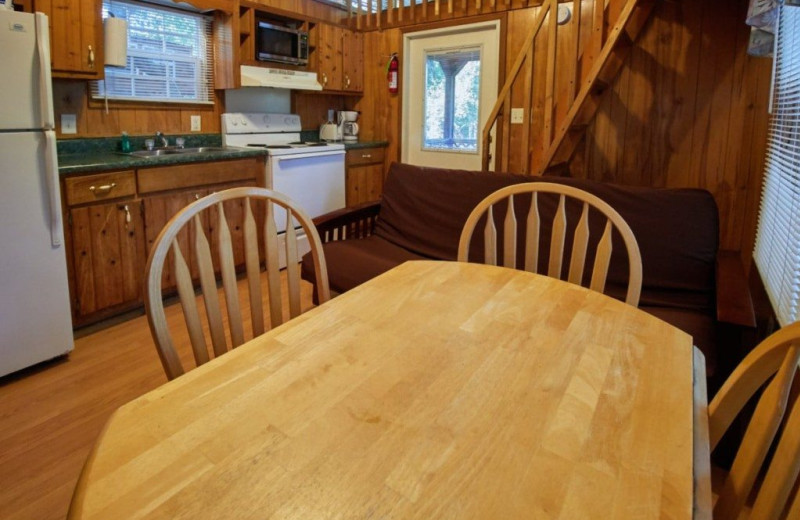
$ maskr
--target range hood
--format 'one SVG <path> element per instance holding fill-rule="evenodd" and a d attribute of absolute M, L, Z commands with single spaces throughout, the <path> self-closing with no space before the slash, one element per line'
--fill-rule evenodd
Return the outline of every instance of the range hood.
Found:
<path fill-rule="evenodd" d="M 241 65 L 241 87 L 267 87 L 302 90 L 322 90 L 322 86 L 317 80 L 317 74 L 314 72 L 308 72 Z"/>

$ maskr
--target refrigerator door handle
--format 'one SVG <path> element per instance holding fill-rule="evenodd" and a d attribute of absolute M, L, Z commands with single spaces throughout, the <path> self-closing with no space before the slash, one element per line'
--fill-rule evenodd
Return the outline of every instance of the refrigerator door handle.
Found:
<path fill-rule="evenodd" d="M 51 242 L 52 246 L 57 247 L 61 246 L 63 242 L 63 228 L 61 214 L 59 179 L 55 130 L 47 130 L 44 132 L 46 145 L 45 156 L 45 172 L 49 203 L 51 235 Z"/>
<path fill-rule="evenodd" d="M 37 12 L 35 16 L 37 51 L 39 59 L 39 79 L 40 107 L 41 127 L 45 130 L 55 130 L 55 121 L 53 104 L 52 99 L 52 85 L 50 55 L 49 28 L 47 15 Z"/>

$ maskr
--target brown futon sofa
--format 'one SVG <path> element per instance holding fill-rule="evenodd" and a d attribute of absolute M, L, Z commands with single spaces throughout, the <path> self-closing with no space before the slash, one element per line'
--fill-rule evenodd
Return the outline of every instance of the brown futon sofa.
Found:
<path fill-rule="evenodd" d="M 738 254 L 718 251 L 719 224 L 717 207 L 710 193 L 700 189 L 663 189 L 622 186 L 571 178 L 526 176 L 420 167 L 395 163 L 390 168 L 381 200 L 334 212 L 314 219 L 322 239 L 331 290 L 341 294 L 407 260 L 426 259 L 455 260 L 462 227 L 472 209 L 487 195 L 504 186 L 515 183 L 543 181 L 570 185 L 595 194 L 615 208 L 630 225 L 638 242 L 643 262 L 643 284 L 639 307 L 689 333 L 705 355 L 711 387 L 716 387 L 716 380 L 725 376 L 741 357 L 738 347 L 721 344 L 724 323 L 746 327 L 754 326 L 752 304 Z M 606 292 L 622 300 L 628 277 L 627 255 L 621 241 L 616 239 Z M 556 203 L 540 201 L 543 216 L 542 251 L 548 251 L 549 222 Z M 310 254 L 303 259 L 303 278 L 314 283 Z M 470 253 L 482 251 L 481 233 L 476 232 Z M 575 224 L 580 207 L 568 206 L 568 221 Z M 592 220 L 593 236 L 599 236 L 599 221 Z M 505 208 L 499 208 L 494 217 L 499 221 L 505 214 Z"/>

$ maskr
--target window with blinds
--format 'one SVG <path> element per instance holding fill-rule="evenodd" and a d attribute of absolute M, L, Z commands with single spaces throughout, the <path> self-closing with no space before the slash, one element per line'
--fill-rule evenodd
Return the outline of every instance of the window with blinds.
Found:
<path fill-rule="evenodd" d="M 128 26 L 128 51 L 127 62 L 125 68 L 105 67 L 105 80 L 91 82 L 92 97 L 119 100 L 180 103 L 213 103 L 213 83 L 211 18 L 200 14 L 132 1 L 103 0 L 103 18 L 108 17 L 110 12 L 116 17 L 126 19 Z"/>
<path fill-rule="evenodd" d="M 785 326 L 798 320 L 798 300 L 800 296 L 800 6 L 781 6 L 776 37 L 772 114 L 769 128 L 766 165 L 755 252 L 755 261 L 780 324 Z"/>

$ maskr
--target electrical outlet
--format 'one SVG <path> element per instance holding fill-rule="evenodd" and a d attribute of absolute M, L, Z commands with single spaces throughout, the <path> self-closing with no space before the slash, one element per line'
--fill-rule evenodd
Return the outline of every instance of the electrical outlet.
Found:
<path fill-rule="evenodd" d="M 76 114 L 61 114 L 61 134 L 77 134 Z"/>
<path fill-rule="evenodd" d="M 191 115 L 190 119 L 191 123 L 191 131 L 194 132 L 200 132 L 201 130 L 201 116 L 199 115 Z"/>
<path fill-rule="evenodd" d="M 511 124 L 522 124 L 524 119 L 524 108 L 511 108 Z"/>

